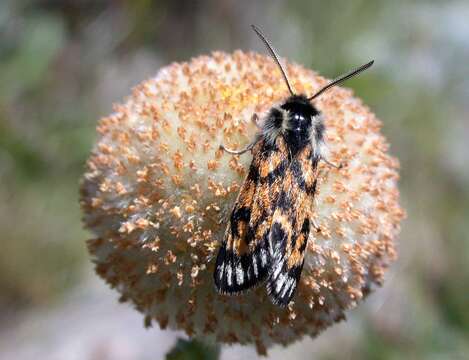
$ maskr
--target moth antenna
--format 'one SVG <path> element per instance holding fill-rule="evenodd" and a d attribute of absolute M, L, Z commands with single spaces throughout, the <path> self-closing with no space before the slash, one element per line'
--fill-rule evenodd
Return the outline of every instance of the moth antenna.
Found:
<path fill-rule="evenodd" d="M 338 84 L 339 84 L 360 73 L 372 66 L 374 62 L 374 60 L 371 61 L 349 72 L 338 77 L 322 88 L 312 96 L 307 99 L 310 101 L 321 95 L 321 94 Z"/>
<path fill-rule="evenodd" d="M 281 64 L 278 56 L 276 52 L 270 44 L 259 28 L 254 25 L 251 25 L 252 28 L 262 41 L 269 51 L 269 52 L 271 56 L 275 61 L 280 69 L 288 88 L 291 95 L 294 96 L 295 94 L 292 89 L 289 81 L 285 71 Z"/>

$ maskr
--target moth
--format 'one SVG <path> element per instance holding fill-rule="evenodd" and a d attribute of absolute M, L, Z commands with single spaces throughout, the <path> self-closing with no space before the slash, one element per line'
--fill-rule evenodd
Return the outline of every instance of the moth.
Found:
<path fill-rule="evenodd" d="M 291 302 L 301 277 L 307 243 L 313 231 L 321 231 L 311 217 L 314 197 L 317 191 L 318 173 L 318 162 L 323 161 L 331 167 L 341 168 L 327 159 L 324 119 L 320 111 L 312 102 L 330 88 L 356 75 L 370 67 L 374 61 L 369 62 L 337 78 L 309 97 L 304 94 L 295 94 L 277 54 L 266 38 L 256 26 L 251 26 L 262 41 L 279 68 L 290 94 L 286 100 L 277 106 L 273 106 L 259 125 L 259 130 L 253 142 L 244 149 L 237 151 L 228 149 L 221 145 L 222 149 L 231 154 L 238 155 L 252 151 L 252 161 L 248 174 L 240 190 L 229 220 L 225 235 L 215 262 L 214 281 L 216 288 L 220 294 L 238 294 L 265 282 L 271 301 L 278 306 L 285 307 Z"/>

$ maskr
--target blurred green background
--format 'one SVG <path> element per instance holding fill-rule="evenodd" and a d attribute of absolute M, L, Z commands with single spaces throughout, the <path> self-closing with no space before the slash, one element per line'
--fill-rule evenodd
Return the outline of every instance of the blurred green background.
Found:
<path fill-rule="evenodd" d="M 400 258 L 387 275 L 385 285 L 349 316 L 349 320 L 328 330 L 316 340 L 307 339 L 286 349 L 273 348 L 271 358 L 336 359 L 469 359 L 469 103 L 469 1 L 311 1 L 305 0 L 244 2 L 232 0 L 185 1 L 111 0 L 0 0 L 0 359 L 157 359 L 163 357 L 176 340 L 178 333 L 143 330 L 141 316 L 125 305 L 116 305 L 117 296 L 95 277 L 83 242 L 91 235 L 82 230 L 78 200 L 78 185 L 85 161 L 96 137 L 94 129 L 97 119 L 111 112 L 113 102 L 121 101 L 133 85 L 155 74 L 161 66 L 215 50 L 232 51 L 236 49 L 266 51 L 248 26 L 253 22 L 261 27 L 282 55 L 332 77 L 372 58 L 376 60 L 373 70 L 347 83 L 383 120 L 383 130 L 402 166 L 400 187 L 403 205 L 409 213 L 399 240 Z M 220 350 L 222 359 L 252 358 L 256 353 L 250 348 L 233 347 Z M 203 357 L 203 348 L 193 353 Z"/>

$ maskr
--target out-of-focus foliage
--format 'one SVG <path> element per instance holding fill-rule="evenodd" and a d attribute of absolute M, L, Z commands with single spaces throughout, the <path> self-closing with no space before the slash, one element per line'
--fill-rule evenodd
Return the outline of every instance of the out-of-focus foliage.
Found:
<path fill-rule="evenodd" d="M 411 358 L 464 358 L 469 352 L 469 268 L 467 261 L 469 250 L 469 154 L 467 142 L 469 131 L 469 75 L 467 61 L 469 54 L 469 4 L 462 0 L 448 2 L 422 1 L 279 1 L 239 2 L 231 0 L 187 1 L 2 0 L 0 4 L 0 277 L 0 306 L 2 327 L 7 327 L 23 315 L 54 308 L 71 288 L 85 281 L 91 265 L 87 258 L 84 241 L 88 235 L 81 228 L 77 189 L 84 163 L 94 141 L 96 119 L 112 111 L 112 103 L 119 101 L 140 81 L 155 74 L 159 66 L 217 49 L 231 51 L 237 48 L 265 51 L 247 25 L 255 23 L 262 27 L 280 53 L 330 77 L 373 58 L 377 61 L 372 70 L 347 84 L 383 119 L 383 131 L 391 143 L 391 150 L 402 162 L 402 201 L 409 214 L 400 239 L 400 259 L 389 275 L 384 287 L 350 317 L 348 330 L 341 334 L 344 346 L 335 346 L 327 331 L 319 340 L 331 343 L 315 353 L 317 358 L 341 358 L 346 351 L 348 358 L 390 359 Z M 306 345 L 313 350 L 316 343 Z"/>
<path fill-rule="evenodd" d="M 216 346 L 210 346 L 196 340 L 188 341 L 189 340 L 178 339 L 172 350 L 167 354 L 166 359 L 169 360 L 214 360 L 218 359 L 220 351 Z"/>

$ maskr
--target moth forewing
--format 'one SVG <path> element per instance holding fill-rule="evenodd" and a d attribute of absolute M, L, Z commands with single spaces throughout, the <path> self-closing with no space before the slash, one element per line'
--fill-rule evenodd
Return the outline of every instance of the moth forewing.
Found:
<path fill-rule="evenodd" d="M 273 248 L 271 265 L 267 282 L 267 290 L 274 304 L 281 306 L 287 306 L 294 295 L 301 276 L 307 244 L 313 224 L 312 220 L 313 202 L 317 184 L 317 161 L 313 157 L 314 151 L 306 146 L 291 162 L 287 172 L 272 221 L 272 228 L 269 241 Z"/>
<path fill-rule="evenodd" d="M 288 162 L 287 149 L 282 138 L 278 137 L 273 144 L 264 139 L 258 141 L 252 150 L 253 158 L 249 172 L 242 186 L 230 217 L 225 236 L 217 257 L 214 274 L 215 286 L 220 293 L 227 294 L 236 294 L 255 286 L 267 278 L 270 262 L 270 252 L 268 246 L 268 237 L 272 215 L 279 191 L 281 182 L 281 177 Z"/>

